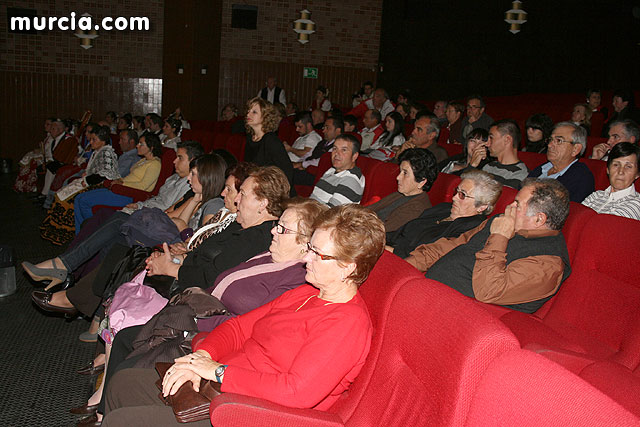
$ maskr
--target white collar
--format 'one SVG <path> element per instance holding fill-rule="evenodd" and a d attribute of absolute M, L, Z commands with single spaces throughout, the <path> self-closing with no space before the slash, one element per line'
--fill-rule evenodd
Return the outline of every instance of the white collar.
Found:
<path fill-rule="evenodd" d="M 610 186 L 605 190 L 609 199 L 613 201 L 616 201 L 628 196 L 632 195 L 636 193 L 634 184 L 632 183 L 628 188 L 614 192 L 611 186 Z"/>

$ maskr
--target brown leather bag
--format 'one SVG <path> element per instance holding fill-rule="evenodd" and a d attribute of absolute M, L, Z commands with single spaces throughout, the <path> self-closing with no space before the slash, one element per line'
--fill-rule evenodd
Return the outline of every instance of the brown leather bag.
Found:
<path fill-rule="evenodd" d="M 212 399 L 221 394 L 220 384 L 214 381 L 202 380 L 199 392 L 194 391 L 191 382 L 184 383 L 175 394 L 171 396 L 164 397 L 162 393 L 162 382 L 167 370 L 173 365 L 173 363 L 161 362 L 156 362 L 156 370 L 160 377 L 155 383 L 160 390 L 159 397 L 166 405 L 171 406 L 177 421 L 181 423 L 193 422 L 208 419 L 209 417 L 209 407 Z"/>

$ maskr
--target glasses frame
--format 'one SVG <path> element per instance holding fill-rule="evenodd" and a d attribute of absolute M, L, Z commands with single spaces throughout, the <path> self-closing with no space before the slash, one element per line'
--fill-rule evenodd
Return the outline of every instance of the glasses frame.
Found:
<path fill-rule="evenodd" d="M 457 194 L 461 201 L 466 199 L 464 198 L 475 199 L 473 196 L 468 195 L 461 190 L 460 189 L 459 187 L 456 187 L 454 191 L 454 196 Z"/>
<path fill-rule="evenodd" d="M 277 229 L 276 230 L 276 233 L 281 235 L 286 234 L 298 234 L 303 235 L 302 233 L 286 228 L 286 227 L 278 222 L 274 224 L 273 228 Z"/>
<path fill-rule="evenodd" d="M 306 246 L 308 251 L 313 253 L 322 260 L 324 261 L 331 260 L 338 260 L 338 258 L 334 256 L 328 255 L 323 254 L 318 251 L 312 247 L 311 242 L 307 242 Z"/>
<path fill-rule="evenodd" d="M 547 145 L 549 145 L 553 144 L 556 146 L 561 146 L 566 143 L 574 144 L 574 142 L 569 140 L 565 140 L 565 139 L 561 137 L 557 137 L 549 136 L 547 139 Z M 556 141 L 560 140 L 563 142 L 558 142 Z"/>

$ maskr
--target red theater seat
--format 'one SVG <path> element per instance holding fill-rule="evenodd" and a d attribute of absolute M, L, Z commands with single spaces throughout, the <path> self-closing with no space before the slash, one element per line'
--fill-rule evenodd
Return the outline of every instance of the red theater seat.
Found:
<path fill-rule="evenodd" d="M 578 426 L 582 427 L 601 426 L 636 426 L 640 424 L 640 418 L 618 404 L 582 379 L 561 367 L 531 352 L 521 350 L 506 353 L 496 358 L 484 374 L 474 395 L 465 425 L 470 427 L 483 426 L 518 426 L 522 427 L 553 426 Z"/>
<path fill-rule="evenodd" d="M 244 156 L 246 140 L 246 134 L 232 134 L 226 139 L 224 148 L 228 151 L 235 156 L 238 161 L 244 161 Z"/>
<path fill-rule="evenodd" d="M 228 393 L 216 397 L 211 404 L 212 424 L 218 426 L 267 425 L 308 426 L 312 425 L 333 426 L 410 426 L 433 425 L 444 426 L 463 425 L 474 392 L 482 374 L 498 355 L 518 348 L 518 343 L 507 329 L 468 298 L 447 287 L 424 278 L 412 267 L 392 254 L 385 253 L 360 289 L 369 309 L 374 329 L 371 350 L 360 374 L 350 388 L 328 412 L 287 408 L 259 399 Z"/>
<path fill-rule="evenodd" d="M 547 162 L 547 157 L 545 153 L 524 152 L 518 151 L 517 155 L 520 160 L 525 163 L 525 164 L 530 171 Z"/>
<path fill-rule="evenodd" d="M 160 188 L 164 183 L 166 179 L 174 173 L 174 167 L 173 162 L 176 158 L 176 154 L 175 150 L 168 148 L 163 148 L 162 151 L 163 151 L 161 169 L 158 179 L 154 188 L 151 192 L 135 189 L 121 185 L 113 185 L 111 189 L 114 193 L 128 196 L 133 198 L 135 202 L 145 200 L 152 196 L 157 195 Z M 95 206 L 94 208 L 100 208 L 103 206 Z"/>
<path fill-rule="evenodd" d="M 595 190 L 602 190 L 606 189 L 610 185 L 608 176 L 607 171 L 606 161 L 589 159 L 587 158 L 583 158 L 578 161 L 585 163 L 592 173 L 594 177 Z"/>

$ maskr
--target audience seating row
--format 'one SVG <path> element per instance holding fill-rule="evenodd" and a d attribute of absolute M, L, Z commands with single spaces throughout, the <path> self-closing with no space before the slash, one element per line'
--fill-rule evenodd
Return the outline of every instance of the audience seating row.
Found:
<path fill-rule="evenodd" d="M 229 393 L 214 398 L 210 409 L 214 426 L 271 425 L 304 426 L 423 425 L 451 426 L 506 425 L 560 425 L 589 426 L 610 425 L 631 426 L 640 423 L 638 413 L 624 407 L 580 376 L 528 349 L 522 349 L 517 337 L 501 322 L 476 302 L 437 282 L 426 279 L 416 270 L 394 255 L 385 252 L 360 290 L 369 310 L 374 328 L 371 350 L 361 372 L 347 393 L 327 412 L 289 408 L 255 398 Z"/>

